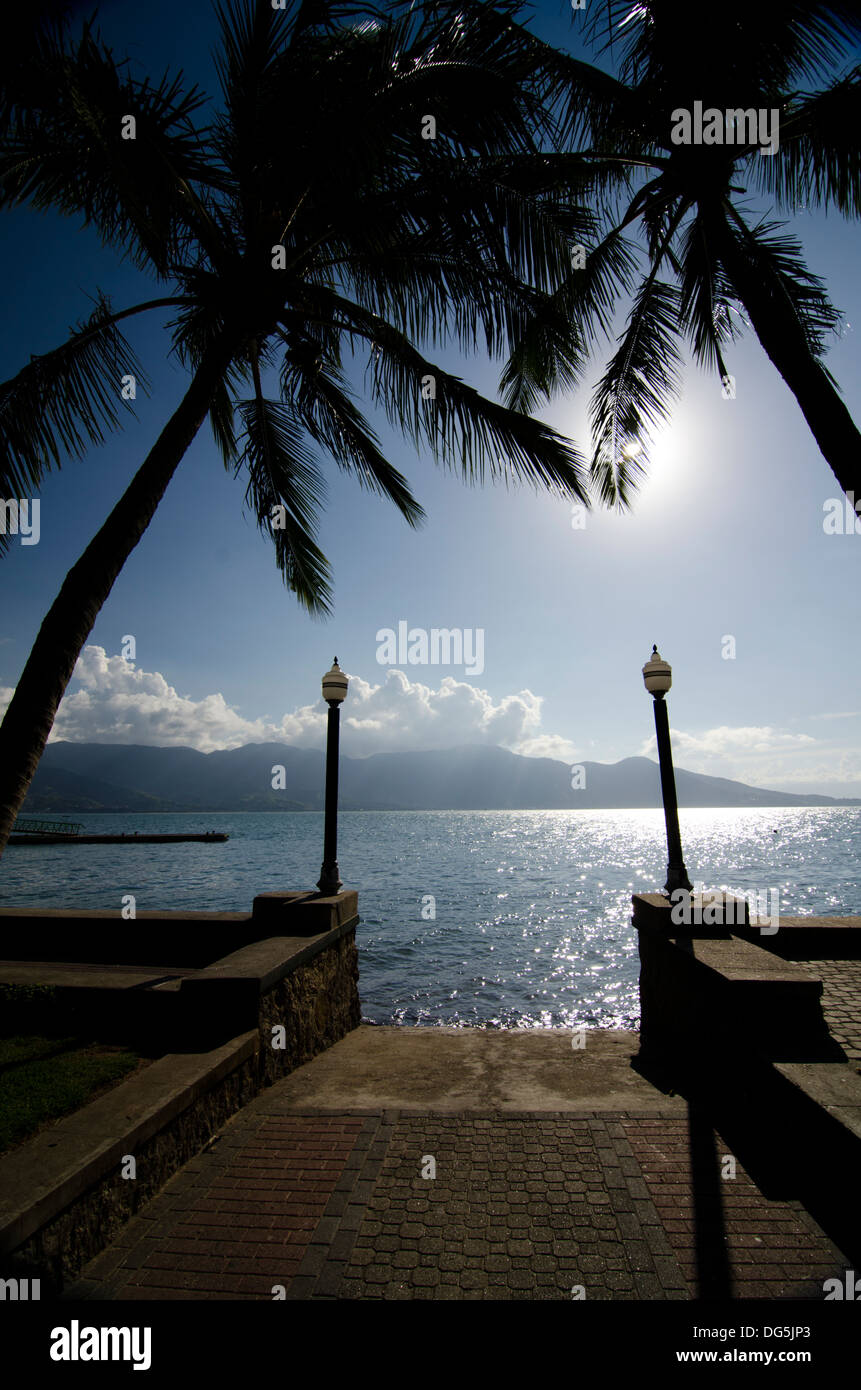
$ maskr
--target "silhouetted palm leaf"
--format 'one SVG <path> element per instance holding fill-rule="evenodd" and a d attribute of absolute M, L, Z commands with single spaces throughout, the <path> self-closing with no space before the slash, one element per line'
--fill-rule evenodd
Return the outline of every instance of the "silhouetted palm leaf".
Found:
<path fill-rule="evenodd" d="M 245 429 L 239 439 L 237 473 L 244 468 L 247 476 L 246 500 L 250 505 L 260 528 L 273 539 L 278 567 L 301 603 L 312 613 L 321 614 L 330 611 L 329 567 L 315 540 L 320 505 L 325 493 L 324 480 L 316 461 L 304 443 L 303 432 L 282 403 L 255 396 L 252 400 L 240 402 L 238 408 Z"/>
<path fill-rule="evenodd" d="M 172 306 L 171 350 L 192 375 L 185 395 L 113 512 L 68 576 L 43 625 L 0 730 L 0 849 L 29 782 L 78 654 L 126 558 L 142 535 L 186 450 L 207 416 L 225 464 L 246 476 L 246 501 L 273 543 L 283 579 L 312 614 L 329 610 L 330 573 L 315 536 L 325 483 L 318 450 L 394 504 L 413 526 L 423 515 L 406 479 L 385 457 L 366 414 L 346 388 L 343 364 L 355 349 L 372 356 L 368 396 L 399 429 L 469 479 L 521 480 L 587 501 L 584 461 L 570 443 L 544 424 L 507 409 L 436 366 L 427 353 L 446 341 L 508 354 L 522 340 L 534 308 L 547 306 L 567 276 L 571 237 L 597 239 L 594 216 L 576 191 L 586 177 L 582 161 L 550 149 L 551 120 L 535 42 L 516 24 L 520 4 L 394 0 L 378 8 L 320 0 L 274 9 L 270 0 L 231 0 L 220 9 L 220 105 L 209 128 L 197 125 L 203 97 L 176 78 L 142 82 L 115 61 L 91 26 L 74 43 L 56 35 L 44 41 L 44 81 L 15 92 L 0 139 L 1 201 L 55 208 L 93 224 L 103 240 L 159 280 Z M 26 375 L 6 397 L 2 424 L 31 472 L 69 447 L 112 425 L 110 387 L 94 380 L 96 345 L 76 358 L 72 341 L 53 362 L 56 400 L 36 427 L 21 418 L 31 404 Z M 573 370 L 583 336 L 556 319 L 550 379 Z M 597 311 L 606 293 L 597 273 L 583 299 Z M 106 327 L 101 353 L 126 361 Z M 137 119 L 136 139 L 122 140 L 124 115 Z M 281 401 L 263 383 L 280 368 Z M 427 112 L 437 119 L 436 139 L 424 138 Z M 422 396 L 424 376 L 435 377 L 436 398 Z M 540 380 L 539 345 L 530 354 L 529 370 Z M 284 526 L 273 524 L 273 509 L 284 506 Z M 587 172 L 591 184 L 602 175 L 598 161 Z"/>
<path fill-rule="evenodd" d="M 699 46 L 679 41 L 689 30 L 690 0 L 608 0 L 590 7 L 586 32 L 615 66 L 613 76 L 533 42 L 534 54 L 557 112 L 559 142 L 596 169 L 592 186 L 605 240 L 626 229 L 639 237 L 644 262 L 625 334 L 596 392 L 594 473 L 603 499 L 624 504 L 637 475 L 648 461 L 648 437 L 633 438 L 666 415 L 679 388 L 678 340 L 687 336 L 697 362 L 726 375 L 726 349 L 744 324 L 750 324 L 796 397 L 817 442 L 844 490 L 861 495 L 861 437 L 822 359 L 840 319 L 819 278 L 807 269 L 801 246 L 766 217 L 754 220 L 739 199 L 751 186 L 791 212 L 812 201 L 854 217 L 861 211 L 861 148 L 857 136 L 861 105 L 861 68 L 833 73 L 861 37 L 861 4 L 766 0 L 723 16 Z M 583 355 L 594 348 L 604 319 L 620 311 L 632 292 L 630 266 L 603 278 L 603 314 L 585 299 L 568 298 L 572 335 L 565 339 L 561 308 L 568 286 L 547 301 L 537 297 L 531 318 L 512 350 L 502 378 L 508 403 L 531 410 L 543 395 L 578 382 Z M 696 100 L 708 108 L 778 111 L 779 139 L 776 152 L 764 156 L 758 144 L 732 146 L 674 145 L 671 135 L 675 110 L 691 110 Z M 618 447 L 630 435 L 627 459 Z M 810 82 L 822 84 L 818 91 L 802 90 Z M 672 275 L 680 294 L 669 293 Z"/>
<path fill-rule="evenodd" d="M 673 398 L 679 391 L 681 360 L 677 342 L 681 293 L 677 287 L 649 277 L 637 292 L 627 326 L 618 349 L 596 389 L 591 408 L 593 429 L 596 442 L 591 475 L 597 481 L 602 502 L 628 505 L 632 488 L 643 471 L 642 453 L 649 430 L 667 417 Z M 626 454 L 626 445 L 638 451 Z"/>
<path fill-rule="evenodd" d="M 48 467 L 59 464 L 62 451 L 81 459 L 89 446 L 103 443 L 107 432 L 117 428 L 122 411 L 135 412 L 128 394 L 123 395 L 122 378 L 130 374 L 141 389 L 148 390 L 148 381 L 139 359 L 120 331 L 107 298 L 99 294 L 96 310 L 84 321 L 77 325 L 67 343 L 43 356 L 36 356 L 10 380 L 0 385 L 0 495 L 24 498 L 37 490 Z M 0 551 L 8 548 L 9 536 L 0 533 Z"/>

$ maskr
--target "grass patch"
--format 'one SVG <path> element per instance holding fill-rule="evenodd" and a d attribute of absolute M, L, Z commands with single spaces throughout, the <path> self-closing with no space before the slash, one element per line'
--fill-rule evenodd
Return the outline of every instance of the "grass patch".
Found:
<path fill-rule="evenodd" d="M 81 1107 L 98 1093 L 133 1072 L 142 1060 L 140 1054 L 127 1048 L 75 1038 L 47 1038 L 43 1036 L 24 1035 L 0 1039 L 0 1154 L 31 1137 L 42 1126 Z"/>

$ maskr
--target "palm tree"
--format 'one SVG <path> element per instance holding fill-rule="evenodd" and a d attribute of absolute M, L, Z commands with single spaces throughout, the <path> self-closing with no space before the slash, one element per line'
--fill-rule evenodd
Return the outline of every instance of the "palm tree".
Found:
<path fill-rule="evenodd" d="M 455 4 L 390 5 L 385 13 L 335 0 L 296 0 L 281 12 L 267 0 L 232 0 L 219 10 L 221 107 L 211 127 L 194 124 L 205 98 L 181 80 L 137 81 L 87 25 L 74 43 L 54 33 L 41 37 L 37 80 L 11 102 L 0 150 L 1 199 L 76 215 L 159 283 L 159 295 L 118 311 L 102 296 L 64 344 L 30 363 L 0 388 L 1 487 L 5 496 L 27 497 L 63 453 L 78 457 L 119 425 L 118 383 L 124 374 L 144 375 L 119 325 L 146 310 L 170 315 L 171 349 L 192 375 L 187 390 L 119 502 L 67 576 L 43 623 L 0 729 L 0 853 L 22 803 L 83 645 L 125 561 L 143 535 L 184 453 L 208 417 L 226 466 L 245 477 L 247 503 L 273 544 L 283 580 L 312 615 L 330 611 L 329 569 L 314 537 L 324 480 L 318 451 L 396 506 L 411 526 L 424 515 L 403 477 L 386 458 L 346 379 L 348 356 L 367 354 L 370 397 L 406 435 L 471 480 L 514 478 L 587 503 L 584 461 L 570 443 L 543 424 L 486 398 L 425 355 L 446 339 L 504 357 L 521 336 L 532 312 L 562 280 L 570 242 L 595 233 L 595 218 L 543 171 L 537 152 L 544 117 L 531 83 L 532 51 L 482 6 L 464 18 Z M 497 7 L 514 19 L 517 3 Z"/>
<path fill-rule="evenodd" d="M 544 298 L 508 364 L 503 379 L 508 405 L 529 409 L 583 372 L 581 351 L 547 353 L 546 317 L 564 314 L 578 323 L 581 344 L 594 344 L 621 300 L 630 302 L 626 325 L 592 399 L 592 476 L 604 501 L 626 506 L 647 461 L 649 429 L 668 416 L 680 386 L 683 344 L 686 339 L 697 362 L 727 378 L 726 347 L 747 322 L 796 398 L 818 446 L 842 488 L 861 499 L 861 436 L 822 357 L 840 319 L 821 281 L 807 266 L 801 245 L 772 214 L 752 210 L 753 199 L 782 214 L 815 204 L 853 218 L 861 213 L 861 66 L 836 72 L 861 34 L 861 4 L 773 0 L 732 8 L 696 36 L 691 32 L 689 0 L 605 0 L 595 6 L 585 33 L 616 60 L 616 76 L 539 44 L 559 118 L 556 139 L 561 148 L 576 150 L 594 168 L 593 194 L 603 226 L 582 270 L 574 267 L 556 294 Z M 684 131 L 677 112 L 693 112 L 695 102 L 722 112 L 779 111 L 778 150 L 764 155 L 752 129 L 744 127 L 745 143 L 673 143 Z M 590 266 L 603 273 L 614 260 L 615 293 L 595 304 L 590 291 Z"/>

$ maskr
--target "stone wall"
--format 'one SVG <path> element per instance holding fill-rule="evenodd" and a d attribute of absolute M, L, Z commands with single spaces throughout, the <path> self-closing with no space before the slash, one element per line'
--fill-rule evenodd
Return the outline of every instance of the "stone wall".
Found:
<path fill-rule="evenodd" d="M 227 1120 L 253 1097 L 345 1036 L 360 1023 L 355 891 L 328 900 L 316 895 L 271 895 L 264 908 L 268 924 L 256 923 L 256 938 L 183 980 L 177 1004 L 191 1021 L 190 1036 L 200 1039 L 193 1047 L 162 1058 L 88 1106 L 51 1127 L 49 1145 L 43 1133 L 0 1159 L 0 1276 L 41 1277 L 44 1298 L 56 1292 L 115 1237 L 120 1227 L 160 1190 L 177 1169 L 200 1151 Z M 117 1155 L 133 1154 L 138 1169 L 134 1181 L 121 1178 Z M 284 1027 L 283 1046 L 273 1046 L 273 1028 Z"/>
<path fill-rule="evenodd" d="M 323 953 L 314 957 L 300 969 L 284 977 L 260 999 L 259 1026 L 261 1041 L 259 1056 L 259 1085 L 268 1086 L 330 1046 L 359 1025 L 361 1018 L 358 984 L 359 970 L 354 928 Z M 282 1024 L 286 1033 L 284 1050 L 272 1047 L 273 1028 Z"/>
<path fill-rule="evenodd" d="M 822 982 L 808 971 L 740 937 L 720 924 L 684 927 L 672 922 L 670 903 L 661 894 L 635 895 L 633 923 L 637 931 L 640 958 L 641 1048 L 643 1055 L 666 1059 L 680 1069 L 715 1067 L 724 1072 L 733 1061 L 751 1065 L 758 1059 L 830 1059 L 839 1053 L 829 1034 L 821 1006 Z"/>
<path fill-rule="evenodd" d="M 756 1166 L 776 1192 L 791 1193 L 825 1229 L 840 1229 L 843 1251 L 861 1248 L 861 1211 L 857 1199 L 857 1180 L 861 1165 L 861 1079 L 855 1058 L 848 1061 L 839 1037 L 832 1037 L 823 1003 L 822 963 L 812 958 L 804 967 L 794 960 L 800 942 L 791 940 L 794 920 L 805 944 L 838 949 L 857 928 L 858 919 L 828 919 L 822 936 L 817 937 L 816 918 L 782 920 L 777 935 L 760 935 L 754 923 L 723 925 L 683 927 L 672 920 L 670 904 L 662 894 L 635 895 L 633 923 L 639 940 L 641 1016 L 640 1054 L 634 1065 L 663 1089 L 683 1095 L 693 1107 L 706 1106 L 711 1121 L 750 1173 Z"/>
<path fill-rule="evenodd" d="M 133 1146 L 137 1169 L 135 1181 L 123 1180 L 115 1167 L 3 1261 L 4 1271 L 42 1278 L 42 1298 L 56 1296 L 88 1261 L 110 1244 L 125 1223 L 147 1204 L 183 1165 L 201 1151 L 235 1112 L 253 1098 L 261 1090 L 258 1041 L 255 1037 L 253 1053 L 241 1060 L 230 1074 L 187 1107 L 146 1142 Z"/>

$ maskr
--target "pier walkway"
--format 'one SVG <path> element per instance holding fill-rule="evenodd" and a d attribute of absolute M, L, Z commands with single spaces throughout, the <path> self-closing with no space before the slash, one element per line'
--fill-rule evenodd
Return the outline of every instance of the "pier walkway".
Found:
<path fill-rule="evenodd" d="M 823 1280 L 842 1277 L 851 1263 L 798 1200 L 785 1172 L 778 1176 L 749 1152 L 735 1153 L 707 1115 L 636 1070 L 637 1033 L 587 1032 L 585 1049 L 572 1048 L 572 1033 L 362 1027 L 255 1099 L 228 1122 L 208 1149 L 183 1167 L 64 1292 L 64 1299 L 124 1300 L 227 1299 L 291 1299 L 521 1299 L 682 1300 L 704 1298 L 823 1299 Z"/>

